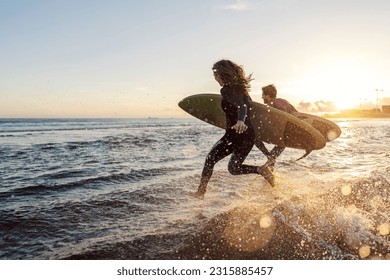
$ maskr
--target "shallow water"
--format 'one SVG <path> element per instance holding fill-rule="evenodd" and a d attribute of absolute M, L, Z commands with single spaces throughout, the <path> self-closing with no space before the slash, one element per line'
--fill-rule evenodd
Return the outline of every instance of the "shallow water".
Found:
<path fill-rule="evenodd" d="M 205 157 L 210 148 L 223 134 L 223 130 L 193 119 L 1 119 L 0 124 L 0 235 L 0 259 L 360 259 L 365 258 L 390 259 L 390 182 L 390 119 L 353 119 L 335 120 L 342 129 L 342 135 L 321 150 L 312 152 L 307 158 L 295 162 L 305 151 L 287 149 L 278 159 L 275 170 L 277 187 L 273 189 L 258 175 L 231 176 L 227 170 L 227 158 L 217 164 L 205 198 L 200 200 L 189 197 L 188 192 L 196 190 Z M 255 147 L 245 162 L 259 165 L 265 162 L 264 157 Z"/>

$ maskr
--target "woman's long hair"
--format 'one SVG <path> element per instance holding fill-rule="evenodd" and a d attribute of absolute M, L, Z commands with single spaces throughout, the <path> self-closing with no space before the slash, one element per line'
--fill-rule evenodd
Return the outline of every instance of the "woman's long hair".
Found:
<path fill-rule="evenodd" d="M 212 69 L 215 73 L 219 75 L 224 82 L 231 85 L 239 86 L 243 91 L 245 95 L 249 95 L 250 83 L 253 79 L 252 78 L 252 74 L 245 76 L 245 73 L 243 67 L 229 60 L 220 60 L 213 65 Z"/>

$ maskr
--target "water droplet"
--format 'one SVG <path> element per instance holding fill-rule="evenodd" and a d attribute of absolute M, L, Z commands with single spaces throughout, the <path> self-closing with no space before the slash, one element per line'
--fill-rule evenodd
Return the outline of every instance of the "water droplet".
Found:
<path fill-rule="evenodd" d="M 371 250 L 369 246 L 368 245 L 364 245 L 360 247 L 359 250 L 359 254 L 361 258 L 366 258 L 371 254 Z"/>
<path fill-rule="evenodd" d="M 382 235 L 389 235 L 390 233 L 390 224 L 386 223 L 382 223 L 384 224 L 381 224 L 378 228 L 379 233 Z"/>
<path fill-rule="evenodd" d="M 271 226 L 272 222 L 271 218 L 268 216 L 263 216 L 260 220 L 260 227 L 263 228 L 269 228 Z"/>
<path fill-rule="evenodd" d="M 341 188 L 341 191 L 344 196 L 347 196 L 351 194 L 352 190 L 350 186 L 345 186 Z"/>

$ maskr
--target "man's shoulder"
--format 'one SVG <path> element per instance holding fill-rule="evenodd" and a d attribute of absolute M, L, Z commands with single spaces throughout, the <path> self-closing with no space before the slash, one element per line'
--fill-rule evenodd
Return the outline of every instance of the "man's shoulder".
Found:
<path fill-rule="evenodd" d="M 289 113 L 296 111 L 297 111 L 294 106 L 285 99 L 281 98 L 275 98 L 273 104 L 274 107 L 278 109 L 282 110 Z"/>
<path fill-rule="evenodd" d="M 286 99 L 280 98 L 275 98 L 273 101 L 274 105 L 277 106 L 283 106 L 290 105 L 290 104 Z"/>

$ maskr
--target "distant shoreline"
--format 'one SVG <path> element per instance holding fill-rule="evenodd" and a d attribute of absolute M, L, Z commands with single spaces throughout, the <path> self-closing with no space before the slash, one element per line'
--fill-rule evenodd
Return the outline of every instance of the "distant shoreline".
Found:
<path fill-rule="evenodd" d="M 323 117 L 328 118 L 390 118 L 390 113 L 385 113 L 380 111 L 352 110 L 349 110 L 338 113 L 330 114 L 324 114 Z"/>

